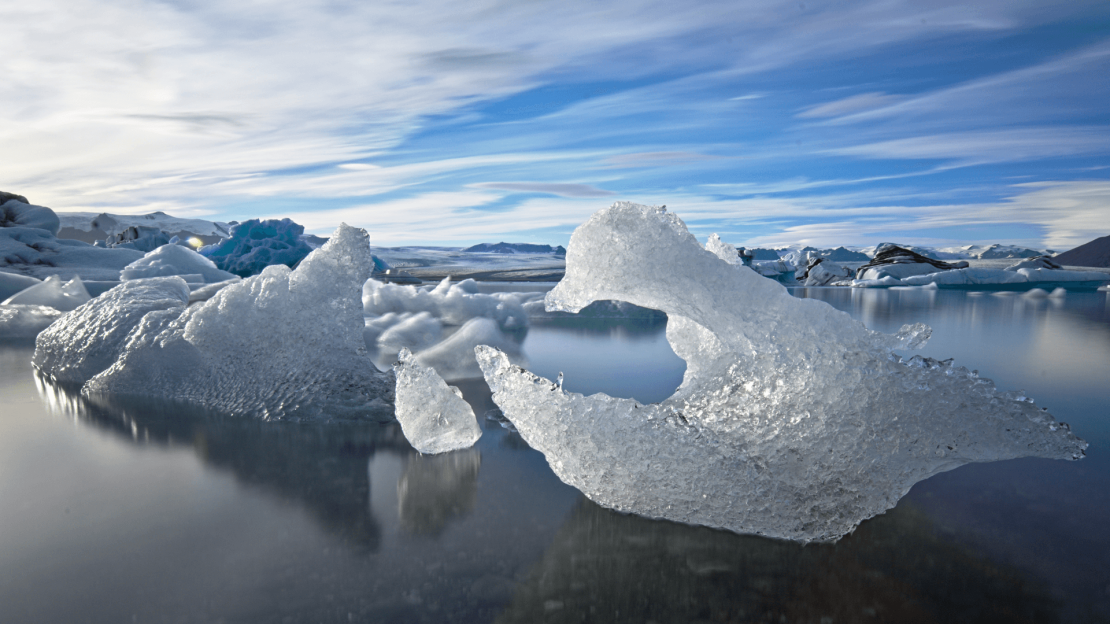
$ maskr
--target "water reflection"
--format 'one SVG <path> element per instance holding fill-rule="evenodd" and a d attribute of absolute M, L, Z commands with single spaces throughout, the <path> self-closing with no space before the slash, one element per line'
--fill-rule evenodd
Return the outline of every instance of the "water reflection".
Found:
<path fill-rule="evenodd" d="M 428 536 L 438 536 L 450 521 L 471 514 L 476 506 L 478 474 L 481 463 L 481 453 L 471 447 L 465 450 L 435 455 L 411 454 L 398 483 L 398 515 L 403 529 L 410 533 Z"/>
<path fill-rule="evenodd" d="M 84 398 L 77 387 L 56 385 L 36 373 L 35 379 L 43 403 L 53 412 L 142 445 L 192 447 L 198 458 L 211 467 L 232 473 L 239 482 L 297 504 L 307 510 L 323 529 L 358 550 L 374 551 L 380 547 L 381 530 L 370 508 L 370 483 L 366 469 L 369 458 L 380 452 L 407 455 L 413 451 L 396 424 L 358 423 L 332 423 L 325 426 L 234 418 L 176 403 L 107 396 Z"/>
<path fill-rule="evenodd" d="M 692 621 L 797 622 L 1059 622 L 1059 605 L 1039 583 L 942 537 L 926 516 L 906 504 L 861 525 L 858 531 L 835 544 L 796 544 L 614 513 L 584 499 L 562 527 L 540 563 L 532 571 L 496 622 L 688 622 Z"/>

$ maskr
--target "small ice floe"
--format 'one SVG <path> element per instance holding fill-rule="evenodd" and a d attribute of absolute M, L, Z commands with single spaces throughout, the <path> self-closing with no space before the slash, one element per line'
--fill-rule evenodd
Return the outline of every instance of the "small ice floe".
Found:
<path fill-rule="evenodd" d="M 188 283 L 213 284 L 235 279 L 236 275 L 219 269 L 210 259 L 184 246 L 165 244 L 151 251 L 138 260 L 127 265 L 121 272 L 121 279 L 126 281 L 153 277 L 180 276 Z"/>
<path fill-rule="evenodd" d="M 89 301 L 91 297 L 80 278 L 74 277 L 68 281 L 64 282 L 56 274 L 5 299 L 0 305 L 25 305 L 48 306 L 64 312 L 73 310 Z"/>
<path fill-rule="evenodd" d="M 673 396 L 658 404 L 644 405 L 633 400 L 560 391 L 557 383 L 534 376 L 491 347 L 479 346 L 476 352 L 496 404 L 530 446 L 544 453 L 555 474 L 600 504 L 624 512 L 802 541 L 834 540 L 852 531 L 861 521 L 891 508 L 917 481 L 967 463 L 1030 456 L 1075 460 L 1083 457 L 1087 444 L 1026 398 L 998 392 L 990 381 L 951 363 L 916 357 L 904 362 L 893 350 L 918 348 L 932 332 L 925 325 L 904 326 L 895 336 L 876 332 L 820 301 L 792 297 L 783 286 L 731 265 L 701 247 L 678 217 L 661 208 L 620 202 L 595 214 L 574 232 L 568 249 L 566 277 L 546 297 L 548 308 L 574 313 L 597 300 L 620 300 L 667 313 L 667 337 L 675 353 L 688 362 L 684 380 Z"/>
<path fill-rule="evenodd" d="M 482 432 L 471 407 L 463 398 L 458 388 L 448 385 L 432 368 L 419 364 L 408 349 L 402 349 L 393 368 L 396 378 L 396 416 L 406 437 L 416 450 L 426 454 L 434 454 L 471 447 L 480 438 Z"/>

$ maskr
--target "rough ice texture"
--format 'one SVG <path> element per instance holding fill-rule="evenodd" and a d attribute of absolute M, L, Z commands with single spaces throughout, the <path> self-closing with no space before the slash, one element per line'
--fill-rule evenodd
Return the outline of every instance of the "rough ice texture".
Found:
<path fill-rule="evenodd" d="M 61 311 L 72 311 L 92 298 L 79 277 L 75 277 L 65 283 L 55 274 L 15 294 L 3 301 L 2 305 L 25 305 L 48 306 Z"/>
<path fill-rule="evenodd" d="M 277 265 L 294 266 L 311 252 L 313 248 L 301 239 L 305 229 L 288 218 L 277 220 L 248 220 L 231 227 L 231 237 L 213 245 L 202 247 L 199 252 L 213 261 L 219 269 L 244 277 L 258 274 L 268 266 Z"/>
<path fill-rule="evenodd" d="M 227 413 L 266 419 L 392 418 L 393 374 L 379 372 L 368 359 L 362 335 L 364 325 L 360 292 L 373 267 L 366 231 L 342 225 L 324 246 L 312 252 L 294 271 L 283 265 L 268 266 L 261 274 L 223 287 L 212 298 L 184 309 L 147 314 L 128 337 L 123 353 L 112 366 L 89 381 L 83 390 L 87 393 L 103 392 L 160 397 L 189 402 Z"/>
<path fill-rule="evenodd" d="M 121 280 L 127 280 L 178 275 L 179 276 L 200 276 L 204 283 L 212 284 L 234 279 L 236 276 L 226 271 L 221 270 L 208 258 L 184 246 L 167 244 L 154 249 L 138 260 L 127 265 L 121 272 Z"/>
<path fill-rule="evenodd" d="M 148 313 L 167 311 L 175 316 L 184 309 L 189 298 L 189 288 L 179 276 L 124 282 L 70 313 L 38 335 L 32 363 L 42 372 L 56 381 L 64 383 L 84 383 L 113 364 L 122 352 L 128 336 Z"/>
<path fill-rule="evenodd" d="M 143 226 L 131 226 L 116 234 L 107 236 L 104 241 L 97 241 L 94 245 L 111 248 L 126 248 L 148 253 L 179 238 L 171 236 L 157 227 Z"/>
<path fill-rule="evenodd" d="M 602 505 L 627 512 L 801 541 L 838 539 L 863 520 L 889 509 L 918 481 L 969 462 L 1028 456 L 1080 459 L 1087 444 L 1022 395 L 997 392 L 991 382 L 963 369 L 918 357 L 903 362 L 891 349 L 920 347 L 930 332 L 924 325 L 906 326 L 895 336 L 874 332 L 821 301 L 791 297 L 781 285 L 729 265 L 700 247 L 680 219 L 660 208 L 621 203 L 595 214 L 573 234 L 568 251 L 566 276 L 547 297 L 548 307 L 573 312 L 598 299 L 616 299 L 664 311 L 669 316 L 667 335 L 674 351 L 688 363 L 683 382 L 674 395 L 660 404 L 642 405 L 633 400 L 568 393 L 514 365 L 492 347 L 478 347 L 478 358 L 496 403 L 528 443 L 545 454 L 556 475 Z"/>
<path fill-rule="evenodd" d="M 453 284 L 448 276 L 432 289 L 410 285 L 388 284 L 373 280 L 367 281 L 363 289 L 363 303 L 366 315 L 377 316 L 389 313 L 408 313 L 427 312 L 447 325 L 461 325 L 472 318 L 483 317 L 490 318 L 506 329 L 522 328 L 528 326 L 527 314 L 522 307 L 518 293 L 480 293 L 474 280 L 469 279 Z"/>
<path fill-rule="evenodd" d="M 448 385 L 432 368 L 420 365 L 408 349 L 401 349 L 398 361 L 392 366 L 396 376 L 396 416 L 406 437 L 415 449 L 426 454 L 433 454 L 472 447 L 482 434 L 473 411 L 458 389 Z"/>
<path fill-rule="evenodd" d="M 0 304 L 0 340 L 26 340 L 35 338 L 39 333 L 61 317 L 64 313 L 50 306 L 34 305 L 20 305 Z"/>

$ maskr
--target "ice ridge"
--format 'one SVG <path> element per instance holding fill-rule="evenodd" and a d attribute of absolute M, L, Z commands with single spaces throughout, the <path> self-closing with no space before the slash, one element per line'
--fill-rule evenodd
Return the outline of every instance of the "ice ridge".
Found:
<path fill-rule="evenodd" d="M 1030 456 L 1079 460 L 1087 444 L 1023 396 L 999 393 L 991 382 L 963 369 L 919 357 L 903 362 L 891 349 L 920 347 L 930 334 L 926 325 L 906 326 L 895 336 L 875 332 L 819 300 L 793 298 L 780 284 L 729 264 L 701 247 L 679 218 L 661 208 L 620 202 L 595 214 L 574 232 L 568 250 L 566 276 L 546 298 L 548 309 L 575 312 L 597 300 L 620 300 L 667 313 L 667 337 L 674 351 L 688 363 L 683 382 L 673 396 L 659 404 L 643 405 L 633 400 L 569 393 L 513 364 L 497 350 L 483 345 L 475 350 L 496 404 L 530 445 L 544 453 L 555 473 L 599 504 L 625 512 L 799 541 L 834 540 L 852 531 L 862 521 L 892 507 L 919 480 L 966 463 Z"/>
<path fill-rule="evenodd" d="M 175 399 L 231 414 L 270 419 L 374 418 L 388 420 L 393 418 L 393 374 L 379 372 L 368 358 L 362 336 L 364 325 L 360 292 L 373 267 L 367 232 L 343 224 L 325 245 L 309 254 L 294 271 L 283 265 L 270 265 L 259 274 L 225 286 L 210 298 L 186 308 L 147 313 L 127 336 L 122 352 L 112 365 L 85 383 L 84 393 L 114 393 Z"/>

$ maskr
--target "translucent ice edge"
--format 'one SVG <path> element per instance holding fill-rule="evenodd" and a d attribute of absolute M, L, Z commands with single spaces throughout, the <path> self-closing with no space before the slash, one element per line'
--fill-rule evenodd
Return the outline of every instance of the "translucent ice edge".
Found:
<path fill-rule="evenodd" d="M 396 415 L 405 436 L 415 449 L 422 453 L 433 454 L 468 448 L 478 440 L 482 432 L 471 407 L 463 398 L 457 387 L 449 386 L 431 367 L 421 366 L 408 349 L 402 349 L 393 367 L 396 377 Z"/>
<path fill-rule="evenodd" d="M 660 208 L 620 202 L 592 217 L 575 231 L 568 248 L 566 276 L 547 297 L 548 308 L 574 312 L 599 299 L 621 300 L 667 313 L 667 337 L 674 351 L 688 363 L 685 378 L 673 396 L 659 404 L 643 405 L 633 400 L 571 393 L 514 365 L 494 348 L 482 346 L 475 350 L 496 404 L 531 446 L 544 453 L 555 474 L 599 504 L 625 512 L 799 541 L 835 540 L 852 531 L 862 521 L 892 507 L 918 481 L 966 463 L 1029 456 L 1081 459 L 1087 444 L 1021 394 L 998 393 L 991 382 L 961 368 L 919 357 L 903 362 L 891 349 L 920 347 L 930 334 L 926 325 L 905 326 L 895 337 L 873 331 L 821 301 L 792 297 L 780 284 L 730 263 L 701 248 L 680 219 Z"/>
<path fill-rule="evenodd" d="M 379 373 L 368 357 L 362 337 L 363 319 L 360 290 L 373 268 L 366 231 L 342 225 L 324 246 L 312 252 L 294 271 L 283 265 L 268 266 L 261 274 L 225 285 L 208 300 L 186 307 L 191 293 L 180 276 L 129 281 L 73 312 L 38 336 L 34 364 L 44 373 L 62 381 L 85 382 L 83 392 L 153 397 L 186 402 L 226 413 L 257 418 L 293 420 L 347 418 L 393 419 L 393 372 Z M 137 298 L 130 290 L 150 289 L 149 298 Z M 154 291 L 155 287 L 173 290 L 175 297 Z"/>

